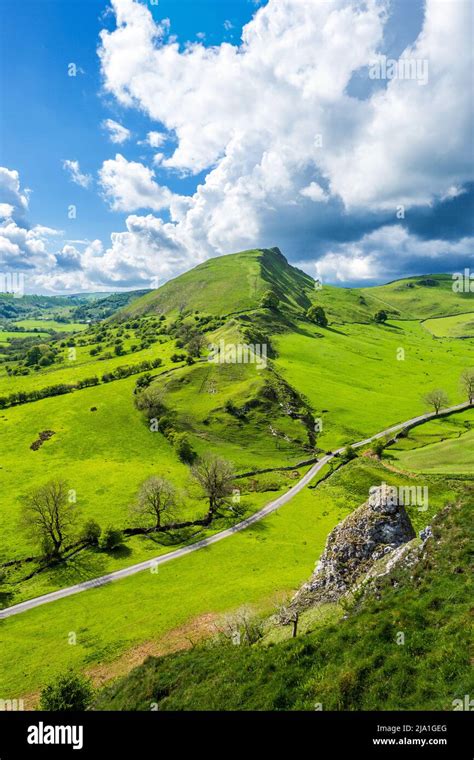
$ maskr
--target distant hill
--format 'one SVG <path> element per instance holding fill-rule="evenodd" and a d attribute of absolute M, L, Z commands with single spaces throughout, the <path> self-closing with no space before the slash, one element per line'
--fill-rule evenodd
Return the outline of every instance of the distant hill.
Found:
<path fill-rule="evenodd" d="M 281 310 L 297 315 L 305 311 L 313 302 L 323 307 L 330 321 L 370 323 L 377 311 L 385 310 L 389 317 L 397 319 L 426 319 L 474 311 L 474 293 L 454 293 L 452 276 L 448 274 L 434 275 L 422 275 L 393 282 L 385 285 L 362 288 L 345 288 L 319 283 L 310 276 L 290 264 L 278 248 L 251 250 L 210 259 L 140 298 L 135 299 L 117 314 L 121 318 L 153 314 L 171 314 L 199 312 L 217 316 L 225 316 L 258 308 L 263 294 L 269 290 L 275 291 L 281 301 Z"/>
<path fill-rule="evenodd" d="M 151 292 L 147 290 L 138 290 L 133 291 L 109 294 L 102 298 L 100 294 L 96 294 L 95 298 L 89 298 L 87 302 L 82 304 L 75 309 L 72 315 L 75 320 L 82 321 L 90 320 L 95 321 L 108 318 L 120 309 Z"/>

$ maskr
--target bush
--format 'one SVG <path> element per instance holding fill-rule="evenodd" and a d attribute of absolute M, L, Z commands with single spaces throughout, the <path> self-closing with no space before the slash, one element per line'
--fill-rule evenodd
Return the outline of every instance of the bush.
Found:
<path fill-rule="evenodd" d="M 88 545 L 93 546 L 98 546 L 101 533 L 101 528 L 95 520 L 91 519 L 91 520 L 86 521 L 81 532 L 80 536 L 80 540 Z"/>
<path fill-rule="evenodd" d="M 341 454 L 341 460 L 344 464 L 349 462 L 354 459 L 357 458 L 357 454 L 353 448 L 352 446 L 347 446 Z"/>
<path fill-rule="evenodd" d="M 47 711 L 84 711 L 91 705 L 94 693 L 90 680 L 71 671 L 58 677 L 55 682 L 45 687 L 41 693 L 40 704 L 41 709 Z"/>
<path fill-rule="evenodd" d="M 99 541 L 99 548 L 105 551 L 110 551 L 120 546 L 123 542 L 123 535 L 121 530 L 117 529 L 112 526 L 108 526 L 104 531 Z"/>
<path fill-rule="evenodd" d="M 274 290 L 268 290 L 263 296 L 261 300 L 260 305 L 262 308 L 266 308 L 276 310 L 278 307 L 280 302 L 278 296 Z"/>
<path fill-rule="evenodd" d="M 173 441 L 178 456 L 182 462 L 187 464 L 191 464 L 195 461 L 196 457 L 196 452 L 189 441 L 188 437 L 186 433 L 175 433 Z"/>
<path fill-rule="evenodd" d="M 323 308 L 320 306 L 312 306 L 307 310 L 306 315 L 309 320 L 322 327 L 327 327 L 328 323 L 328 320 L 325 313 Z"/>

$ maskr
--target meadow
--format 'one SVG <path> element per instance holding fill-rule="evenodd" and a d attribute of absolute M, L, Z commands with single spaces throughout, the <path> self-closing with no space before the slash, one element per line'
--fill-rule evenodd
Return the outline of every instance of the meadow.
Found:
<path fill-rule="evenodd" d="M 413 479 L 391 473 L 372 460 L 360 458 L 336 472 L 315 488 L 308 487 L 277 512 L 250 528 L 222 542 L 159 567 L 159 573 L 143 572 L 124 580 L 46 605 L 0 622 L 0 643 L 2 654 L 0 681 L 4 693 L 19 696 L 33 692 L 57 673 L 71 666 L 90 670 L 99 663 L 111 662 L 142 642 L 157 642 L 171 631 L 205 614 L 217 618 L 226 611 L 248 603 L 268 613 L 279 599 L 290 594 L 309 577 L 331 529 L 351 511 L 367 499 L 370 487 L 384 481 L 390 484 L 413 484 Z M 414 509 L 411 515 L 418 531 L 429 521 L 430 516 L 456 495 L 456 483 L 435 477 L 430 487 L 430 512 L 421 513 Z M 76 632 L 76 644 L 68 644 L 69 632 Z M 21 663 L 20 667 L 11 667 L 14 662 Z"/>
<path fill-rule="evenodd" d="M 247 252 L 209 261 L 159 289 L 135 300 L 111 318 L 49 343 L 58 350 L 53 365 L 26 368 L 21 356 L 0 366 L 0 395 L 82 380 L 147 360 L 161 359 L 159 368 L 71 393 L 0 410 L 0 563 L 24 559 L 37 551 L 20 526 L 22 496 L 52 478 L 62 477 L 75 492 L 81 518 L 122 529 L 133 525 L 129 511 L 144 480 L 154 474 L 170 479 L 178 491 L 183 519 L 203 517 L 208 504 L 166 433 L 152 431 L 134 404 L 136 382 L 145 380 L 160 397 L 174 433 L 185 433 L 196 455 L 212 452 L 233 463 L 238 474 L 270 468 L 273 472 L 236 481 L 242 489 L 241 516 L 250 514 L 284 491 L 306 470 L 301 466 L 296 473 L 277 471 L 337 447 L 355 442 L 426 411 L 423 396 L 435 386 L 445 389 L 452 405 L 466 399 L 459 382 L 461 372 L 474 365 L 473 341 L 434 337 L 423 320 L 467 311 L 465 298 L 454 294 L 446 276 L 433 282 L 407 281 L 369 289 L 315 288 L 311 278 L 289 266 L 278 250 Z M 332 528 L 366 499 L 371 486 L 381 483 L 430 485 L 430 512 L 410 514 L 417 531 L 424 527 L 436 511 L 457 498 L 464 478 L 473 472 L 470 412 L 421 426 L 386 451 L 382 463 L 364 455 L 339 469 L 323 482 L 309 486 L 272 516 L 229 539 L 161 566 L 157 574 L 146 572 L 0 621 L 0 684 L 3 693 L 16 697 L 35 693 L 56 674 L 71 666 L 108 677 L 120 658 L 132 659 L 204 617 L 216 622 L 223 613 L 247 603 L 266 612 L 308 578 Z M 240 516 L 228 512 L 205 529 L 195 528 L 168 536 L 129 536 L 119 548 L 108 552 L 89 549 L 24 581 L 24 569 L 12 573 L 15 594 L 10 604 L 154 557 L 234 523 Z M 259 371 L 253 365 L 208 363 L 204 347 L 199 359 L 186 354 L 185 333 L 198 329 L 205 344 L 219 340 L 269 342 L 275 351 L 266 369 Z M 304 317 L 310 303 L 325 305 L 330 325 L 321 328 Z M 386 324 L 375 324 L 374 313 L 385 304 L 392 311 Z M 270 287 L 279 307 L 261 306 L 258 302 Z M 54 433 L 38 449 L 30 448 L 44 430 Z M 389 470 L 384 464 L 420 474 L 418 478 Z"/>

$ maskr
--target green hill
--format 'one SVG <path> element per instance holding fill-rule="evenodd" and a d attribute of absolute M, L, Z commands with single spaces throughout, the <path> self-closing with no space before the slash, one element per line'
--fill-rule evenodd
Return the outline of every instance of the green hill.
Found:
<path fill-rule="evenodd" d="M 391 315 L 400 317 L 404 319 L 426 319 L 430 317 L 440 317 L 474 311 L 474 293 L 458 293 L 453 290 L 453 275 L 445 274 L 418 276 L 392 282 L 385 285 L 360 289 L 362 296 L 370 297 L 378 302 L 379 308 L 384 309 Z"/>
<path fill-rule="evenodd" d="M 277 248 L 247 251 L 210 259 L 167 283 L 158 289 L 135 301 L 120 312 L 120 318 L 151 314 L 174 314 L 198 311 L 206 314 L 222 316 L 255 309 L 266 291 L 272 289 L 289 309 L 300 311 L 307 309 L 310 304 L 309 295 L 314 288 L 314 282 L 310 276 L 291 266 Z"/>

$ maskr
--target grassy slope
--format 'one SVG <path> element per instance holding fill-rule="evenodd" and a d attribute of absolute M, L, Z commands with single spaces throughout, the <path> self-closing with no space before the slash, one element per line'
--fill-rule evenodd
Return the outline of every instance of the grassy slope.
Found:
<path fill-rule="evenodd" d="M 453 280 L 451 275 L 439 274 L 441 275 L 426 275 L 399 280 L 385 285 L 361 289 L 360 293 L 364 296 L 377 299 L 380 308 L 393 313 L 399 313 L 402 319 L 425 319 L 431 317 L 445 316 L 462 313 L 472 310 L 474 299 L 474 293 L 453 293 Z M 434 286 L 425 284 L 426 281 L 438 283 Z"/>
<path fill-rule="evenodd" d="M 426 320 L 423 324 L 424 327 L 437 337 L 442 338 L 461 338 L 474 336 L 474 313 L 470 313 L 457 315 Z"/>
<path fill-rule="evenodd" d="M 459 378 L 463 370 L 474 363 L 474 353 L 471 341 L 437 341 L 417 322 L 407 322 L 392 322 L 384 326 L 368 325 L 348 325 L 335 329 L 314 328 L 301 324 L 299 333 L 287 333 L 278 337 L 275 342 L 279 355 L 275 363 L 287 381 L 306 397 L 315 412 L 323 421 L 323 432 L 317 444 L 326 449 L 361 439 L 395 423 L 403 421 L 423 412 L 423 395 L 433 387 L 445 388 L 453 404 L 463 399 L 459 386 Z M 397 359 L 397 352 L 401 347 L 405 352 L 404 362 Z M 314 337 L 317 333 L 324 337 Z"/>
<path fill-rule="evenodd" d="M 453 475 L 472 475 L 474 471 L 474 410 L 465 413 L 433 421 L 411 431 L 408 437 L 401 440 L 387 450 L 387 455 L 393 458 L 393 464 L 405 470 L 426 473 L 441 473 Z"/>
<path fill-rule="evenodd" d="M 295 308 L 307 308 L 310 302 L 304 291 L 312 289 L 313 283 L 312 278 L 289 265 L 282 255 L 265 249 L 242 252 L 208 260 L 168 283 L 134 302 L 121 311 L 117 316 L 121 318 L 127 318 L 133 315 L 151 313 L 177 313 L 181 305 L 188 311 L 198 310 L 206 314 L 224 315 L 254 309 L 267 289 L 274 288 L 282 300 L 288 306 Z"/>
<path fill-rule="evenodd" d="M 246 603 L 262 605 L 277 592 L 294 590 L 311 574 L 315 561 L 323 548 L 329 531 L 353 509 L 366 499 L 370 487 L 383 479 L 389 483 L 414 482 L 387 472 L 376 463 L 366 459 L 360 459 L 339 471 L 315 489 L 307 488 L 289 503 L 257 525 L 220 543 L 163 566 L 158 575 L 145 572 L 116 583 L 57 602 L 0 622 L 0 645 L 2 652 L 0 667 L 0 684 L 7 695 L 29 692 L 44 684 L 54 674 L 69 666 L 82 667 L 116 657 L 137 643 L 156 638 L 196 616 L 206 613 L 220 613 Z M 427 523 L 431 514 L 453 497 L 453 484 L 435 478 L 430 488 L 430 512 L 421 514 L 415 510 L 413 517 L 418 530 Z M 78 633 L 78 644 L 72 647 L 66 642 L 69 630 Z"/>
<path fill-rule="evenodd" d="M 347 619 L 321 626 L 312 633 L 269 647 L 256 645 L 250 647 L 219 643 L 158 659 L 152 658 L 104 691 L 96 703 L 99 709 L 149 710 L 154 702 L 163 710 L 314 710 L 319 702 L 323 710 L 451 710 L 453 699 L 462 698 L 473 689 L 468 635 L 472 587 L 468 580 L 470 567 L 469 549 L 473 538 L 472 509 L 472 491 L 462 508 L 454 507 L 434 521 L 435 540 L 429 542 L 424 559 L 415 569 L 397 570 L 392 574 L 396 587 L 384 582 L 380 600 L 371 599 L 349 612 Z M 405 634 L 405 645 L 396 644 L 399 631 Z"/>

